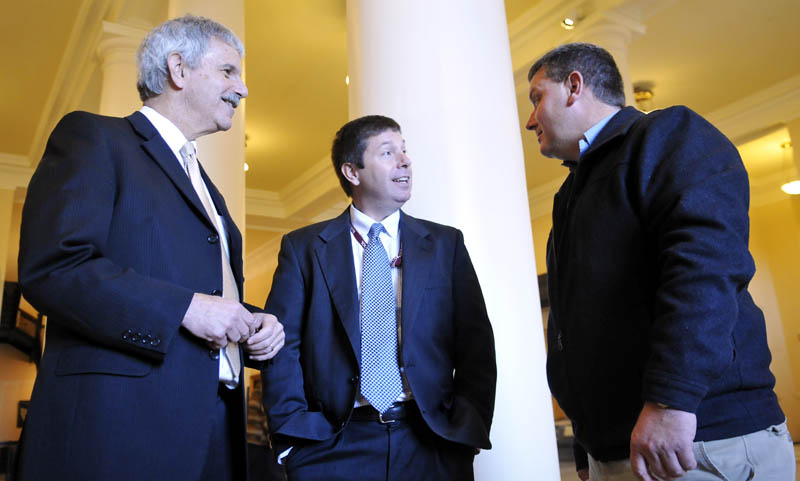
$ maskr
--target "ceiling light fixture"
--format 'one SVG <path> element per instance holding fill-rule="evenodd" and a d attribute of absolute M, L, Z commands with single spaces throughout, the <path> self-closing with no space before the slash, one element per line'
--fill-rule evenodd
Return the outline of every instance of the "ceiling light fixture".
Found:
<path fill-rule="evenodd" d="M 349 86 L 350 81 L 349 76 L 350 75 L 346 75 L 345 80 L 345 84 Z"/>
<path fill-rule="evenodd" d="M 646 113 L 654 110 L 654 105 L 653 82 L 644 81 L 642 82 L 638 82 L 634 84 L 634 99 L 638 109 Z"/>
<path fill-rule="evenodd" d="M 577 25 L 583 18 L 583 16 L 576 8 L 572 8 L 565 14 L 560 23 L 561 27 L 567 30 L 573 30 Z"/>
<path fill-rule="evenodd" d="M 247 162 L 244 162 L 243 167 L 244 172 L 247 172 L 249 170 L 249 166 Z"/>

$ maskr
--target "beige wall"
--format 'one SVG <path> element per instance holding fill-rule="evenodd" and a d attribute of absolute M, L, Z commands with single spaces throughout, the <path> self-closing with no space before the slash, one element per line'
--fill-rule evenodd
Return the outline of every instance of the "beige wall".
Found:
<path fill-rule="evenodd" d="M 766 318 L 770 348 L 773 354 L 772 369 L 777 379 L 776 390 L 793 432 L 800 432 L 800 396 L 796 388 L 800 383 L 800 344 L 797 339 L 800 328 L 800 298 L 797 294 L 800 266 L 800 198 L 786 196 L 777 202 L 751 209 L 751 249 L 756 263 L 757 273 L 751 285 L 751 292 L 756 302 L 763 310 Z"/>

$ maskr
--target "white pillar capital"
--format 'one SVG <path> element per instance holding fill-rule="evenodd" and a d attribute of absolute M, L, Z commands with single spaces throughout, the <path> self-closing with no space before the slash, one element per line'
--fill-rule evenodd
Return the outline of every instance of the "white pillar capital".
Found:
<path fill-rule="evenodd" d="M 129 114 L 141 104 L 135 88 L 137 78 L 136 57 L 136 50 L 147 32 L 143 30 L 122 24 L 103 21 L 102 36 L 97 48 L 97 55 L 100 61 L 103 78 L 99 110 L 102 115 L 124 116 Z"/>
<path fill-rule="evenodd" d="M 636 17 L 623 11 L 611 10 L 605 10 L 587 19 L 576 28 L 574 40 L 598 45 L 606 49 L 613 57 L 622 76 L 627 104 L 635 106 L 633 94 L 632 80 L 630 76 L 628 62 L 628 54 L 629 46 L 635 35 L 643 35 L 646 31 L 646 26 Z"/>

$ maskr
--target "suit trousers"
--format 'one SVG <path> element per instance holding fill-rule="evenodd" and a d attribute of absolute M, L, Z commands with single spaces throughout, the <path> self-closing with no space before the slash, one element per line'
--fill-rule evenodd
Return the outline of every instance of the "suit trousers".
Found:
<path fill-rule="evenodd" d="M 294 446 L 284 462 L 289 481 L 350 481 L 356 479 L 364 481 L 470 481 L 474 479 L 473 470 L 474 448 L 442 439 L 430 430 L 420 415 L 415 403 L 409 402 L 406 409 L 406 418 L 389 424 L 382 424 L 376 421 L 350 421 L 341 432 L 327 440 Z"/>
<path fill-rule="evenodd" d="M 236 389 L 229 389 L 220 383 L 218 389 L 214 419 L 210 420 L 213 424 L 206 463 L 201 476 L 201 481 L 241 481 L 247 478 L 245 456 L 240 442 L 241 434 L 237 428 L 242 423 L 233 415 L 236 411 L 237 403 L 241 403 L 240 392 L 241 386 Z"/>
<path fill-rule="evenodd" d="M 777 481 L 794 481 L 796 465 L 792 440 L 785 422 L 750 434 L 719 440 L 693 443 L 694 452 L 697 463 L 697 468 L 674 480 L 682 481 L 739 481 L 752 480 Z M 600 462 L 589 456 L 590 481 L 636 481 L 628 460 Z"/>

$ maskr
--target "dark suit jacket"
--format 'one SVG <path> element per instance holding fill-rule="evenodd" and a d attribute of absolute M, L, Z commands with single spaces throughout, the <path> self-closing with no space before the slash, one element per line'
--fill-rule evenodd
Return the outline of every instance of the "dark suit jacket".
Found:
<path fill-rule="evenodd" d="M 286 345 L 262 372 L 265 404 L 270 428 L 279 444 L 293 444 L 330 438 L 346 426 L 357 394 L 360 359 L 359 300 L 356 284 L 349 226 L 349 211 L 336 218 L 294 231 L 283 238 L 276 272 L 265 310 L 276 315 L 285 326 Z M 453 228 L 414 218 L 401 212 L 400 233 L 403 252 L 402 272 L 402 366 L 415 399 L 426 422 L 435 433 L 448 440 L 484 449 L 490 448 L 489 432 L 494 406 L 496 371 L 493 335 L 478 281 L 460 232 Z"/>
<path fill-rule="evenodd" d="M 205 462 L 218 389 L 218 354 L 179 325 L 195 291 L 214 295 L 223 289 L 218 237 L 186 175 L 170 149 L 147 119 L 139 111 L 124 119 L 74 112 L 64 117 L 52 133 L 42 160 L 30 183 L 23 213 L 19 267 L 20 280 L 24 296 L 48 317 L 46 344 L 26 422 L 21 457 L 22 479 L 141 480 L 197 479 Z M 242 293 L 241 237 L 219 192 L 203 172 L 204 179 L 215 204 L 226 223 L 233 274 Z M 243 402 L 241 412 L 235 413 L 244 422 Z M 242 430 L 242 449 L 247 448 Z"/>

